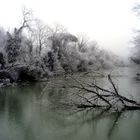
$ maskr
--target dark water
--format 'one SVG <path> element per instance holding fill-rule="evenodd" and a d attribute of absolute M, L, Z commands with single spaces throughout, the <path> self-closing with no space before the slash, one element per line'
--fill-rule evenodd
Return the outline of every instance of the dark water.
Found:
<path fill-rule="evenodd" d="M 7 88 L 0 91 L 0 140 L 140 140 L 140 111 L 125 112 L 121 114 L 117 113 L 109 113 L 105 110 L 101 111 L 97 110 L 78 110 L 69 106 L 61 105 L 59 101 L 68 100 L 66 95 L 66 91 L 62 90 L 52 89 L 51 90 L 45 89 L 45 94 L 42 98 L 42 91 L 47 83 L 41 83 L 43 84 L 26 85 L 13 88 Z M 113 72 L 116 83 L 118 82 L 119 90 L 121 92 L 127 96 L 131 93 L 136 99 L 140 99 L 140 82 L 135 79 L 135 74 L 138 70 L 127 68 L 123 68 Z M 109 86 L 106 82 L 105 78 L 99 79 L 99 84 L 102 85 Z"/>

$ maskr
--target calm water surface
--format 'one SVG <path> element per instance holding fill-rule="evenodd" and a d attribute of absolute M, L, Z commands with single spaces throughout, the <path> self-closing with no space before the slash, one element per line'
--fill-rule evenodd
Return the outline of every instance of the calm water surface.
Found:
<path fill-rule="evenodd" d="M 62 90 L 57 90 L 56 88 L 49 90 L 47 87 L 45 90 L 46 95 L 42 95 L 46 83 L 42 83 L 40 84 L 28 85 L 20 86 L 13 88 L 7 88 L 0 91 L 0 140 L 140 140 L 140 111 L 125 112 L 121 114 L 115 113 L 106 113 L 106 111 L 92 110 L 78 110 L 72 107 L 60 104 L 60 101 L 67 101 L 68 99 L 66 91 Z M 135 79 L 135 74 L 137 73 L 137 69 L 127 68 L 122 68 L 112 72 L 113 78 L 118 85 L 119 89 L 119 92 L 127 96 L 133 95 L 137 100 L 140 99 L 140 82 Z M 107 86 L 110 85 L 106 82 L 106 78 L 99 78 L 98 83 L 103 86 Z"/>

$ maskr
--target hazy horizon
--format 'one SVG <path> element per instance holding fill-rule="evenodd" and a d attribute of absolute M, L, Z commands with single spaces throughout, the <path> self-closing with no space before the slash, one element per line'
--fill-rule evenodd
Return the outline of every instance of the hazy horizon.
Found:
<path fill-rule="evenodd" d="M 58 0 L 35 0 L 37 1 L 29 0 L 17 0 L 9 1 L 11 0 L 6 0 L 1 2 L 0 9 L 0 26 L 1 26 L 7 29 L 10 29 L 16 26 L 17 28 L 20 24 L 20 20 L 22 19 L 22 7 L 25 6 L 28 8 L 33 10 L 33 15 L 38 18 L 42 20 L 46 24 L 50 25 L 57 24 L 61 24 L 66 27 L 68 31 L 76 35 L 81 34 L 85 34 L 90 40 L 94 40 L 102 47 L 112 51 L 118 55 L 127 56 L 129 52 L 129 48 L 133 45 L 130 43 L 133 39 L 134 35 L 133 30 L 137 29 L 139 23 L 138 19 L 135 14 L 132 10 L 136 3 L 140 2 L 140 1 L 136 0 L 105 0 L 107 1 L 99 0 L 82 0 L 84 1 L 76 0 L 67 0 L 69 1 L 62 0 L 56 1 Z"/>

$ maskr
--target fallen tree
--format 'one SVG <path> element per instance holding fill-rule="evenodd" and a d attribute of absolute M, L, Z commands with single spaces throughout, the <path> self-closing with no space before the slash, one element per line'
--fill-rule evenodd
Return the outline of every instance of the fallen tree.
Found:
<path fill-rule="evenodd" d="M 71 85 L 71 88 L 73 88 L 77 89 L 77 93 L 76 94 L 72 94 L 78 96 L 78 98 L 81 98 L 81 103 L 73 103 L 79 108 L 108 108 L 112 110 L 113 111 L 119 111 L 119 112 L 127 110 L 140 110 L 140 103 L 133 99 L 128 98 L 120 94 L 117 89 L 111 77 L 111 75 L 108 75 L 107 77 L 110 84 L 111 84 L 112 88 L 112 90 L 106 89 L 99 86 L 93 82 L 89 84 L 89 83 L 84 84 L 73 77 L 71 78 L 78 84 L 74 85 Z"/>

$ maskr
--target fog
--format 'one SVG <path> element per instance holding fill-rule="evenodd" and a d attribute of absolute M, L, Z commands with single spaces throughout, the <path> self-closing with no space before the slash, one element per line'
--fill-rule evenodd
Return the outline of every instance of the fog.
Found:
<path fill-rule="evenodd" d="M 122 56 L 126 56 L 129 52 L 129 48 L 133 45 L 129 42 L 131 42 L 133 38 L 133 32 L 138 26 L 139 22 L 135 14 L 132 10 L 133 6 L 139 1 L 137 0 L 93 0 L 66 0 L 68 1 L 62 0 L 35 0 L 37 1 L 31 0 L 7 0 L 1 1 L 0 8 L 0 25 L 4 27 L 9 30 L 14 27 L 20 25 L 21 21 L 21 9 L 25 6 L 28 8 L 32 9 L 35 16 L 42 20 L 47 24 L 61 24 L 68 28 L 69 32 L 73 34 L 84 34 L 92 40 L 96 40 L 101 47 L 104 47 Z"/>
<path fill-rule="evenodd" d="M 140 110 L 140 97 L 139 93 L 140 89 L 140 31 L 139 27 L 140 7 L 140 1 L 130 0 L 38 0 L 6 0 L 0 2 L 0 125 L 0 139 L 11 140 L 9 139 L 19 140 L 19 135 L 21 140 L 29 139 L 32 140 L 54 139 L 61 140 L 82 140 L 100 139 L 109 140 L 113 140 L 130 139 L 139 140 L 140 136 L 138 124 L 140 116 L 139 112 L 134 110 Z"/>

